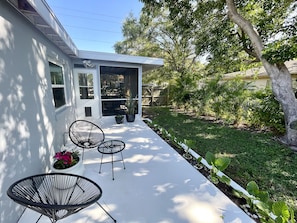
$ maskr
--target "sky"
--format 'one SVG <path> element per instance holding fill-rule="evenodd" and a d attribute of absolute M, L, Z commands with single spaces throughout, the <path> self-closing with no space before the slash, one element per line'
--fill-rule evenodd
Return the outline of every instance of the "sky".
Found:
<path fill-rule="evenodd" d="M 117 41 L 123 41 L 122 30 L 122 25 L 124 21 L 129 15 L 131 13 L 138 18 L 143 5 L 139 0 L 46 0 L 46 1 L 79 50 L 84 50 L 115 53 L 113 46 Z"/>

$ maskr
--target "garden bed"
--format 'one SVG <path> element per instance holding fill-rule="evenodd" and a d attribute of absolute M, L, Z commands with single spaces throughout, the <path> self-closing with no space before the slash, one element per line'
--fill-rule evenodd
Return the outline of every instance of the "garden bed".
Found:
<path fill-rule="evenodd" d="M 245 127 L 221 122 L 215 119 L 207 117 L 198 117 L 194 114 L 183 112 L 167 107 L 151 107 L 143 110 L 143 117 L 148 118 L 165 133 L 165 129 L 175 138 L 167 137 L 171 140 L 185 144 L 198 154 L 210 161 L 206 153 L 211 153 L 217 157 L 225 157 L 231 159 L 230 164 L 226 170 L 221 170 L 229 177 L 255 197 L 243 196 L 251 205 L 251 198 L 253 201 L 263 199 L 260 193 L 265 193 L 268 200 L 262 200 L 265 204 L 265 216 L 273 212 L 281 218 L 283 218 L 283 222 L 297 222 L 297 205 L 296 200 L 297 192 L 296 188 L 297 184 L 295 166 L 297 159 L 297 153 L 293 151 L 287 146 L 275 139 L 279 138 L 271 132 L 260 129 L 249 129 Z M 251 207 L 263 218 L 263 212 L 259 209 L 261 204 L 257 203 Z M 295 215 L 295 220 L 289 220 Z M 288 213 L 291 213 L 288 220 Z M 267 220 L 262 220 L 262 222 L 267 222 Z M 274 204 L 273 210 L 271 204 Z"/>
<path fill-rule="evenodd" d="M 185 150 L 182 146 L 177 143 L 170 140 L 166 134 L 157 127 L 153 125 L 151 125 L 150 121 L 146 120 L 145 121 L 151 129 L 155 132 L 174 149 L 198 171 L 207 178 L 209 179 L 210 174 L 210 170 L 209 166 L 205 165 L 204 166 L 202 162 L 197 162 L 197 157 L 193 156 L 191 152 Z M 236 196 L 234 188 L 230 185 L 220 182 L 214 185 L 221 191 L 231 200 L 239 207 L 257 223 L 261 223 L 261 222 L 258 215 L 251 209 L 244 198 Z M 248 194 L 248 192 L 244 191 L 244 193 Z M 245 189 L 240 188 L 240 190 L 244 190 Z"/>

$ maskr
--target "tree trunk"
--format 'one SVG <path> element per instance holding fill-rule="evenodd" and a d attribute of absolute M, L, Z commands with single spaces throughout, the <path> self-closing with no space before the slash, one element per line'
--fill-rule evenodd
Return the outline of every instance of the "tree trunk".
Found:
<path fill-rule="evenodd" d="M 233 0 L 226 0 L 227 5 L 228 9 L 228 14 L 229 18 L 241 28 L 249 37 L 251 41 L 257 56 L 261 61 L 267 73 L 271 80 L 272 86 L 272 90 L 276 98 L 281 105 L 284 112 L 285 123 L 286 131 L 286 135 L 284 139 L 285 143 L 291 146 L 297 146 L 297 105 L 295 97 L 292 86 L 292 82 L 291 75 L 288 70 L 284 63 L 278 64 L 272 64 L 263 58 L 262 57 L 262 51 L 264 48 L 263 42 L 257 32 L 249 21 L 244 18 L 238 13 Z"/>
<path fill-rule="evenodd" d="M 273 92 L 277 99 L 281 105 L 284 112 L 285 123 L 286 131 L 285 143 L 292 146 L 297 146 L 297 133 L 296 129 L 297 115 L 297 105 L 295 95 L 293 91 L 291 74 L 289 72 L 287 68 L 284 64 L 273 65 L 267 62 L 262 60 L 264 66 L 266 71 L 271 79 L 272 87 Z"/>

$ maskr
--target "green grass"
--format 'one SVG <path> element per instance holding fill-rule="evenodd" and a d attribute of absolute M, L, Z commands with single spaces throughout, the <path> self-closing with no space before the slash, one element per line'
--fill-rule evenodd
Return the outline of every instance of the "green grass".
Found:
<path fill-rule="evenodd" d="M 273 135 L 269 133 L 260 133 L 237 129 L 229 126 L 226 126 L 172 111 L 169 108 L 159 107 L 145 109 L 145 113 L 149 114 L 152 121 L 167 130 L 181 141 L 187 140 L 191 140 L 195 146 L 193 149 L 204 158 L 207 151 L 213 152 L 217 156 L 226 156 L 231 158 L 231 165 L 223 172 L 244 188 L 246 188 L 247 183 L 253 180 L 258 184 L 261 190 L 265 190 L 269 192 L 270 196 L 273 200 L 283 200 L 297 211 L 297 176 L 296 172 L 297 162 L 297 153 L 295 153 L 287 147 L 273 140 Z"/>

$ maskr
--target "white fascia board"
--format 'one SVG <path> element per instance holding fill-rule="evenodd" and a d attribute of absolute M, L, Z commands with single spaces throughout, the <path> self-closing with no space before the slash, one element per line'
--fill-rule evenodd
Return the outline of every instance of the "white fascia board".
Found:
<path fill-rule="evenodd" d="M 78 55 L 78 50 L 74 43 L 59 21 L 46 2 L 47 1 L 41 0 L 27 0 L 28 2 L 36 11 L 46 22 L 60 37 L 68 47 L 72 50 L 74 55 Z"/>
<path fill-rule="evenodd" d="M 107 61 L 125 63 L 138 64 L 143 65 L 147 68 L 145 69 L 148 70 L 163 66 L 165 64 L 164 63 L 163 59 L 159 58 L 148 57 L 138 56 L 134 56 L 121 54 L 107 53 L 101 52 L 89 51 L 79 50 L 78 57 L 82 59 L 86 59 L 102 61 Z"/>

